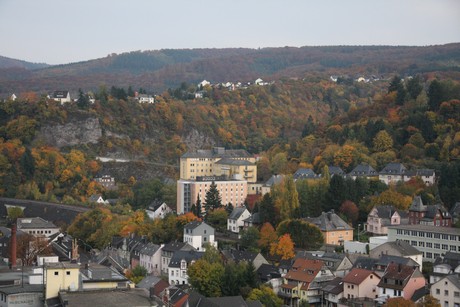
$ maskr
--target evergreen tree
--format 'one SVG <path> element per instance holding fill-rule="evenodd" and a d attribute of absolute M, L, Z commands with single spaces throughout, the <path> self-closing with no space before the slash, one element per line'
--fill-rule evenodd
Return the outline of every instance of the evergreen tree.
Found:
<path fill-rule="evenodd" d="M 35 160 L 29 148 L 26 148 L 26 149 L 20 160 L 20 164 L 22 171 L 23 174 L 26 180 L 29 180 L 33 178 L 35 171 Z"/>
<path fill-rule="evenodd" d="M 396 92 L 403 86 L 401 81 L 401 77 L 397 75 L 395 76 L 394 76 L 389 85 L 388 89 L 388 93 L 395 92 L 396 90 Z"/>
<path fill-rule="evenodd" d="M 227 213 L 230 215 L 232 212 L 234 208 L 234 207 L 232 203 L 228 203 L 225 209 L 226 209 Z"/>
<path fill-rule="evenodd" d="M 274 201 L 270 193 L 266 193 L 263 197 L 260 203 L 259 208 L 260 216 L 260 220 L 262 224 L 266 222 L 268 222 L 273 225 L 277 225 L 279 221 L 279 217 L 276 212 L 275 209 Z"/>
<path fill-rule="evenodd" d="M 79 97 L 77 101 L 77 104 L 78 108 L 83 109 L 88 109 L 90 105 L 90 103 L 89 99 L 87 95 L 83 93 L 82 89 L 80 87 L 79 92 Z"/>
<path fill-rule="evenodd" d="M 326 196 L 328 209 L 331 209 L 338 210 L 341 204 L 346 200 L 348 195 L 345 183 L 345 180 L 340 176 L 333 176 L 330 181 L 330 183 Z"/>
<path fill-rule="evenodd" d="M 436 111 L 439 109 L 440 105 L 445 99 L 445 93 L 444 88 L 442 83 L 435 79 L 431 83 L 428 90 L 428 99 L 429 97 L 428 105 L 430 110 L 432 111 Z"/>
<path fill-rule="evenodd" d="M 421 83 L 420 77 L 418 74 L 417 76 L 410 79 L 407 83 L 406 89 L 411 99 L 416 99 L 422 91 L 423 89 L 423 87 Z"/>
<path fill-rule="evenodd" d="M 209 189 L 206 194 L 205 199 L 205 210 L 207 214 L 210 210 L 214 210 L 221 207 L 222 206 L 220 194 L 214 181 L 211 184 Z"/>
<path fill-rule="evenodd" d="M 195 211 L 191 211 L 199 218 L 203 217 L 202 216 L 202 208 L 200 196 L 198 194 L 197 199 L 195 206 Z"/>
<path fill-rule="evenodd" d="M 127 92 L 127 96 L 130 97 L 134 97 L 135 95 L 135 94 L 131 86 L 129 86 Z"/>

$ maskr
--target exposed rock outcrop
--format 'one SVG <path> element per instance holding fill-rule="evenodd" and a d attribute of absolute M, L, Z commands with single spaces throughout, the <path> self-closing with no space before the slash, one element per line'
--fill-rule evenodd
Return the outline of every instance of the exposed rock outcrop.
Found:
<path fill-rule="evenodd" d="M 102 129 L 98 118 L 94 117 L 87 117 L 89 118 L 75 119 L 65 124 L 48 125 L 41 128 L 36 141 L 42 142 L 48 145 L 59 148 L 67 146 L 72 146 L 84 144 L 97 144 L 102 135 Z"/>

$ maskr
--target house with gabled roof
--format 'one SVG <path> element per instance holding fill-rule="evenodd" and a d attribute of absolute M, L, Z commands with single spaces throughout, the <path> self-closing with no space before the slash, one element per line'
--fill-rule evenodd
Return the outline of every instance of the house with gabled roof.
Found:
<path fill-rule="evenodd" d="M 385 299 L 397 297 L 402 297 L 408 300 L 410 300 L 415 291 L 425 286 L 426 281 L 421 272 L 416 268 L 400 264 L 390 263 L 387 267 L 378 285 L 379 291 L 379 297 Z"/>
<path fill-rule="evenodd" d="M 444 254 L 435 259 L 433 266 L 433 270 L 429 278 L 429 283 L 432 284 L 438 281 L 444 277 L 451 274 L 460 274 L 460 253 L 448 251 Z"/>
<path fill-rule="evenodd" d="M 367 222 L 365 225 L 366 231 L 375 235 L 386 235 L 388 232 L 388 226 L 395 225 L 407 225 L 409 221 L 407 212 L 401 210 L 397 210 L 393 206 L 389 205 L 375 206 L 368 214 Z"/>
<path fill-rule="evenodd" d="M 346 174 L 340 167 L 336 166 L 328 166 L 328 168 L 329 174 L 331 178 L 336 175 L 339 176 L 344 177 Z"/>
<path fill-rule="evenodd" d="M 453 274 L 445 277 L 433 284 L 430 289 L 430 294 L 442 304 L 442 306 L 460 306 L 460 278 L 458 274 Z"/>
<path fill-rule="evenodd" d="M 267 180 L 263 186 L 262 185 L 261 192 L 262 196 L 270 192 L 272 186 L 275 185 L 282 183 L 285 177 L 285 175 L 284 175 L 276 174 L 278 175 L 273 175 Z"/>
<path fill-rule="evenodd" d="M 316 174 L 312 169 L 308 168 L 300 168 L 293 174 L 293 178 L 294 180 L 311 179 L 319 179 L 321 178 L 321 174 Z"/>
<path fill-rule="evenodd" d="M 58 91 L 54 91 L 50 98 L 54 100 L 55 101 L 59 102 L 62 104 L 66 103 L 71 102 L 71 99 L 69 91 L 64 90 L 60 90 Z"/>
<path fill-rule="evenodd" d="M 324 302 L 326 306 L 337 306 L 342 298 L 344 289 L 343 284 L 343 278 L 339 277 L 337 277 L 332 280 L 328 282 L 323 286 L 321 290 L 323 294 L 323 296 Z"/>
<path fill-rule="evenodd" d="M 139 252 L 139 263 L 142 267 L 146 268 L 148 273 L 157 275 L 157 276 L 161 274 L 161 246 L 150 242 L 146 244 L 143 244 Z"/>
<path fill-rule="evenodd" d="M 203 256 L 204 252 L 192 250 L 188 251 L 176 251 L 172 257 L 169 263 L 168 268 L 168 280 L 171 285 L 183 285 L 188 284 L 188 278 L 187 271 L 188 267 Z"/>
<path fill-rule="evenodd" d="M 395 162 L 391 162 L 386 165 L 379 173 L 379 180 L 383 182 L 388 185 L 390 184 L 394 184 L 398 182 L 405 182 L 404 177 L 406 173 L 407 169 L 406 168 L 403 164 Z"/>
<path fill-rule="evenodd" d="M 93 196 L 92 194 L 88 200 L 89 202 L 93 203 L 104 204 L 108 204 L 109 202 L 102 197 L 102 195 L 97 194 L 93 194 Z"/>
<path fill-rule="evenodd" d="M 424 205 L 422 200 L 420 196 L 415 196 L 409 209 L 409 224 L 412 225 L 416 224 L 436 226 L 437 227 L 451 227 L 452 223 L 452 217 L 448 211 L 444 207 L 441 203 L 433 205 Z"/>
<path fill-rule="evenodd" d="M 260 219 L 260 213 L 258 212 L 251 214 L 251 216 L 250 216 L 244 220 L 243 221 L 244 225 L 243 226 L 244 229 L 248 229 L 247 228 L 256 226 L 256 227 L 261 224 Z"/>
<path fill-rule="evenodd" d="M 301 251 L 297 251 L 295 258 L 303 257 L 303 258 L 315 260 L 319 260 L 323 261 L 325 266 L 329 268 L 333 274 L 337 277 L 342 277 L 348 273 L 352 269 L 353 265 L 347 255 L 343 253 L 329 252 L 317 252 Z"/>
<path fill-rule="evenodd" d="M 176 251 L 188 251 L 195 250 L 195 248 L 189 244 L 185 242 L 171 242 L 166 244 L 161 248 L 161 270 L 163 274 L 168 274 L 168 267 L 171 260 Z"/>
<path fill-rule="evenodd" d="M 397 240 L 395 241 L 387 242 L 381 245 L 376 247 L 370 251 L 370 257 L 377 259 L 383 255 L 387 255 L 398 256 L 406 258 L 410 258 L 416 262 L 422 270 L 422 253 L 416 248 L 407 242 L 402 240 Z"/>
<path fill-rule="evenodd" d="M 370 298 L 374 299 L 378 297 L 378 290 L 377 286 L 380 281 L 380 277 L 374 272 L 370 270 L 363 269 L 357 268 L 353 268 L 343 279 L 343 298 L 349 300 L 360 298 Z"/>
<path fill-rule="evenodd" d="M 371 180 L 374 179 L 378 179 L 379 174 L 378 173 L 373 167 L 367 164 L 362 163 L 355 167 L 348 175 L 350 177 L 355 180 L 359 177 L 363 177 Z"/>
<path fill-rule="evenodd" d="M 168 214 L 173 212 L 173 211 L 170 207 L 166 205 L 166 203 L 162 201 L 157 199 L 158 200 L 155 200 L 150 204 L 146 210 L 146 212 L 149 218 L 153 220 L 153 219 L 158 218 L 162 219 Z"/>
<path fill-rule="evenodd" d="M 242 262 L 251 263 L 254 265 L 256 271 L 262 264 L 268 264 L 268 262 L 263 256 L 261 253 L 257 253 L 248 251 L 242 251 L 234 249 L 226 249 L 221 252 L 223 256 L 224 260 L 225 263 L 230 262 L 238 263 Z"/>
<path fill-rule="evenodd" d="M 405 181 L 407 181 L 413 178 L 420 178 L 425 184 L 426 185 L 432 185 L 435 183 L 436 179 L 436 175 L 434 169 L 418 169 L 414 170 L 408 170 L 405 175 Z"/>
<path fill-rule="evenodd" d="M 327 212 L 323 212 L 319 217 L 311 218 L 305 218 L 306 221 L 311 223 L 317 226 L 323 234 L 325 244 L 339 245 L 343 245 L 344 241 L 353 241 L 353 228 L 349 225 L 334 212 L 334 210 Z"/>
<path fill-rule="evenodd" d="M 245 220 L 251 216 L 251 214 L 247 209 L 246 207 L 235 207 L 231 213 L 228 217 L 227 222 L 227 229 L 232 232 L 234 233 L 238 233 L 243 229 L 244 225 L 244 220 Z"/>
<path fill-rule="evenodd" d="M 135 98 L 137 99 L 139 103 L 144 103 L 153 104 L 155 101 L 154 97 L 151 95 L 144 94 L 140 94 Z"/>
<path fill-rule="evenodd" d="M 301 258 L 295 259 L 295 261 L 290 270 L 284 275 L 282 284 L 277 295 L 284 299 L 286 304 L 297 305 L 302 301 L 308 302 L 310 304 L 315 304 L 321 302 L 321 289 L 324 284 L 334 278 L 334 276 L 330 270 L 325 266 L 323 261 L 317 260 L 312 260 Z"/>
<path fill-rule="evenodd" d="M 184 230 L 183 241 L 189 244 L 199 251 L 205 251 L 207 243 L 212 246 L 217 247 L 217 241 L 215 241 L 215 232 L 214 228 L 202 221 L 195 220 L 189 223 L 184 226 Z"/>

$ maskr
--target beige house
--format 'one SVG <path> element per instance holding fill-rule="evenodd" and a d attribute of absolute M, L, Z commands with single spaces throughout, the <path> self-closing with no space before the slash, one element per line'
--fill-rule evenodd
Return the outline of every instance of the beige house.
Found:
<path fill-rule="evenodd" d="M 422 270 L 422 252 L 407 242 L 400 240 L 393 241 L 387 242 L 376 247 L 370 251 L 370 257 L 377 259 L 384 255 L 396 256 L 413 259 L 420 267 L 420 270 Z"/>
<path fill-rule="evenodd" d="M 353 241 L 353 228 L 347 224 L 347 223 L 331 210 L 332 211 L 325 213 L 324 211 L 319 217 L 313 218 L 306 218 L 305 220 L 316 225 L 320 229 L 323 234 L 325 243 L 335 245 L 343 245 L 345 241 Z"/>
<path fill-rule="evenodd" d="M 251 182 L 257 182 L 257 170 L 255 158 L 249 154 L 246 150 L 228 150 L 222 147 L 215 147 L 210 150 L 198 150 L 185 153 L 180 159 L 180 179 L 187 180 L 193 180 L 200 176 L 220 176 L 224 175 L 230 178 L 237 178 Z"/>
<path fill-rule="evenodd" d="M 460 307 L 460 279 L 458 275 L 454 274 L 453 275 L 449 275 L 440 280 L 432 285 L 430 290 L 430 294 L 440 302 L 441 306 L 446 307 Z"/>
<path fill-rule="evenodd" d="M 59 291 L 64 290 L 76 291 L 79 289 L 80 273 L 80 267 L 78 264 L 60 262 L 56 263 L 45 263 L 45 299 L 53 298 L 59 296 Z"/>
<path fill-rule="evenodd" d="M 378 297 L 378 285 L 380 281 L 380 277 L 372 271 L 364 269 L 354 268 L 343 278 L 343 296 L 345 299 L 368 298 L 374 299 Z"/>

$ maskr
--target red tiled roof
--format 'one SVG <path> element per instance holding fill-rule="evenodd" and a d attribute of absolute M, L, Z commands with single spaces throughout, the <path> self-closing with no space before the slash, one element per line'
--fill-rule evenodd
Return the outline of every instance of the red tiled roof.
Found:
<path fill-rule="evenodd" d="M 311 283 L 321 269 L 324 264 L 321 260 L 311 260 L 309 259 L 297 258 L 290 270 L 288 272 L 285 277 L 286 279 L 298 281 L 302 282 Z"/>
<path fill-rule="evenodd" d="M 343 282 L 344 282 L 356 285 L 360 285 L 366 278 L 372 274 L 378 277 L 374 272 L 369 270 L 357 268 L 354 268 L 344 277 Z"/>

